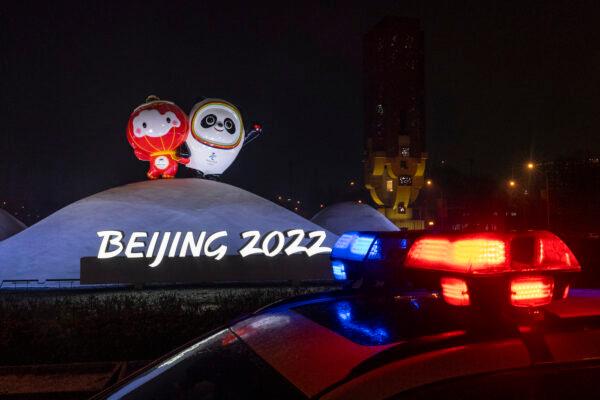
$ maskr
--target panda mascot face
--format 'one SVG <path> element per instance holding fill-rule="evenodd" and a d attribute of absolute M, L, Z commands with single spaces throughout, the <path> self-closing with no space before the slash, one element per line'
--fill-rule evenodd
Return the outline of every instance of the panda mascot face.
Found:
<path fill-rule="evenodd" d="M 186 142 L 190 150 L 190 162 L 187 167 L 198 170 L 208 175 L 220 175 L 233 163 L 243 145 L 245 135 L 242 118 L 238 109 L 232 104 L 223 100 L 215 99 L 207 99 L 195 105 L 190 113 L 190 134 Z"/>

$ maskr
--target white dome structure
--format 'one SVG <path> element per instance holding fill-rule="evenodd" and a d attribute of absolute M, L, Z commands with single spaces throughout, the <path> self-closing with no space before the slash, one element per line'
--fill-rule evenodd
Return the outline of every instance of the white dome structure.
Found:
<path fill-rule="evenodd" d="M 0 242 L 0 280 L 30 279 L 43 281 L 47 279 L 80 279 L 80 257 L 97 257 L 101 241 L 96 232 L 108 230 L 123 231 L 126 240 L 132 232 L 198 232 L 207 231 L 207 235 L 224 230 L 229 234 L 219 242 L 228 246 L 227 254 L 235 254 L 249 240 L 240 238 L 240 232 L 255 230 L 265 233 L 275 230 L 284 232 L 291 229 L 303 229 L 308 232 L 323 229 L 304 218 L 270 201 L 236 187 L 218 182 L 193 178 L 138 182 L 107 190 L 78 201 L 60 210 L 15 236 Z M 338 237 L 326 231 L 325 246 L 332 247 Z"/>
<path fill-rule="evenodd" d="M 397 231 L 400 229 L 384 216 L 372 207 L 368 205 L 351 202 L 342 202 L 326 207 L 315 215 L 310 221 L 333 233 L 340 235 L 348 231 Z"/>
<path fill-rule="evenodd" d="M 24 224 L 15 217 L 4 210 L 0 208 L 0 242 L 20 232 L 26 228 Z"/>

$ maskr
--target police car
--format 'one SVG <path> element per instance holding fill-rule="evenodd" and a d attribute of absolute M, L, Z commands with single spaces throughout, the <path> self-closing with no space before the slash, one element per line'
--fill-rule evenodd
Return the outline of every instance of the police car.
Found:
<path fill-rule="evenodd" d="M 271 305 L 179 349 L 96 397 L 114 399 L 232 399 L 245 398 L 300 399 L 312 398 L 327 399 L 504 399 L 508 398 L 539 399 L 600 398 L 600 292 L 595 290 L 569 290 L 581 267 L 574 255 L 560 239 L 548 231 L 497 234 L 419 235 L 405 233 L 350 232 L 340 237 L 332 252 L 332 273 L 344 284 L 341 290 L 294 298 Z"/>

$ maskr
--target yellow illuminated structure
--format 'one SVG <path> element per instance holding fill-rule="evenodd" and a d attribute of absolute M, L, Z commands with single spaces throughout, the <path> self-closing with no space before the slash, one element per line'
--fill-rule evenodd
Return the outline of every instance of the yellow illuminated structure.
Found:
<path fill-rule="evenodd" d="M 365 185 L 369 192 L 379 211 L 399 227 L 406 228 L 410 230 L 423 229 L 425 225 L 423 220 L 413 218 L 413 211 L 412 206 L 425 182 L 424 175 L 426 163 L 426 154 L 421 154 L 421 157 L 410 157 L 410 147 L 408 141 L 408 136 L 399 136 L 399 140 L 404 143 L 399 143 L 400 152 L 394 157 L 387 156 L 385 151 L 371 151 L 371 145 L 367 142 L 368 156 L 365 173 Z"/>

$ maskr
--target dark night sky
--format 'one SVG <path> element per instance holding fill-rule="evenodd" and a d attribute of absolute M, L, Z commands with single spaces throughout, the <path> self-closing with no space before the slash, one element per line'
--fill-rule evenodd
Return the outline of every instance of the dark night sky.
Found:
<path fill-rule="evenodd" d="M 337 191 L 362 174 L 362 35 L 385 15 L 417 17 L 422 21 L 426 39 L 427 143 L 431 161 L 445 161 L 465 170 L 471 157 L 476 171 L 503 177 L 510 174 L 510 167 L 529 157 L 531 150 L 537 159 L 567 155 L 578 150 L 600 152 L 600 46 L 599 11 L 594 1 L 426 1 L 275 2 L 273 7 L 259 2 L 194 1 L 30 3 L 18 1 L 0 4 L 1 73 L 0 77 L 2 169 L 0 173 L 0 197 L 22 202 L 45 213 L 87 195 L 121 184 L 145 179 L 147 164 L 137 161 L 125 139 L 125 126 L 130 113 L 150 93 L 176 102 L 187 112 L 199 96 L 229 99 L 240 107 L 247 122 L 259 119 L 265 126 L 265 135 L 243 151 L 223 180 L 269 197 L 289 191 L 290 164 L 293 168 L 295 197 L 308 201 L 311 189 L 328 186 Z"/>

